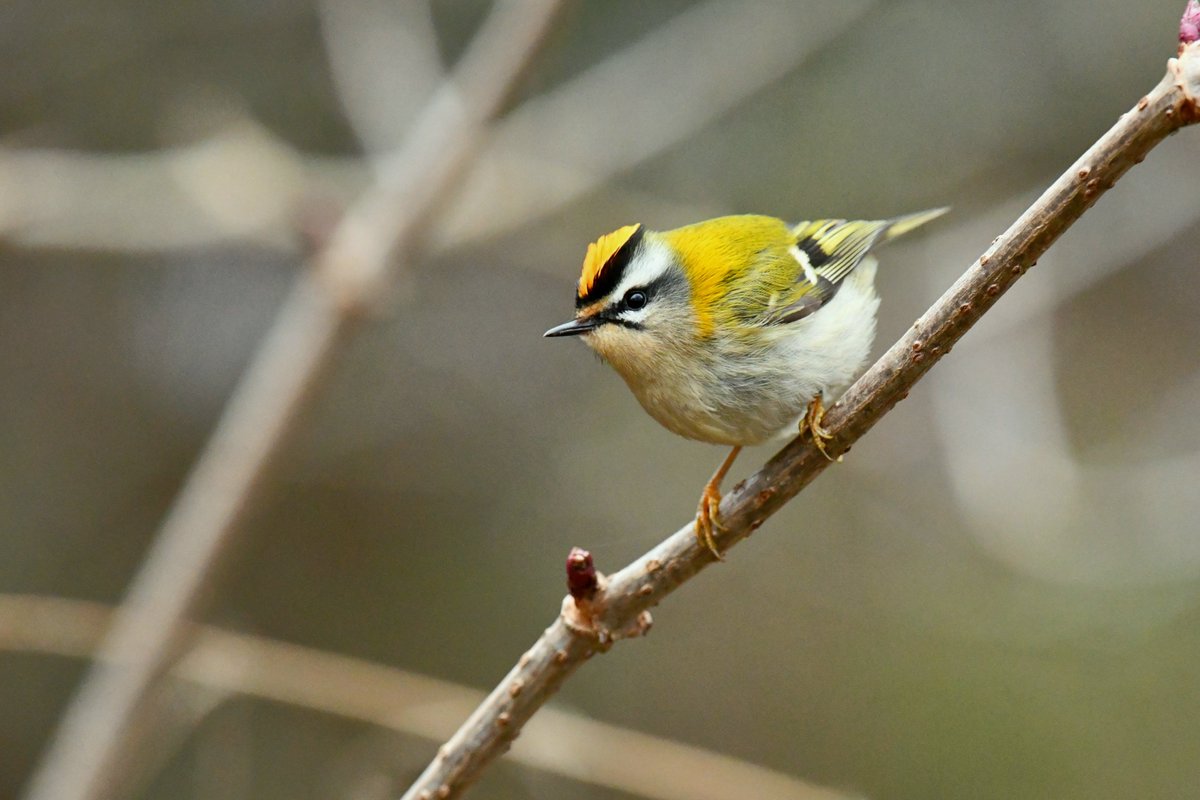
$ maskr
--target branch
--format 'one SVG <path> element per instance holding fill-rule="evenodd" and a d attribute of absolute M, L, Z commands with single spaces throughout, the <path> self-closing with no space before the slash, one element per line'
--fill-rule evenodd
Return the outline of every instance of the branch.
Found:
<path fill-rule="evenodd" d="M 1170 59 L 1165 78 L 1059 178 L 847 392 L 824 419 L 832 435 L 828 450 L 839 457 L 906 395 L 912 387 L 1090 206 L 1126 172 L 1169 134 L 1200 119 L 1200 43 L 1181 46 L 1179 59 Z M 509 747 L 529 718 L 586 659 L 609 648 L 615 640 L 644 633 L 650 624 L 648 610 L 716 560 L 696 539 L 690 522 L 659 545 L 617 573 L 580 592 L 577 574 L 572 589 L 579 601 L 568 595 L 558 618 L 444 746 L 402 800 L 430 800 L 457 797 L 493 759 Z M 830 462 L 808 441 L 797 438 L 725 497 L 719 509 L 725 529 L 719 544 L 725 550 L 744 539 L 826 468 Z M 578 573 L 581 561 L 574 552 L 568 570 Z"/>
<path fill-rule="evenodd" d="M 403 151 L 377 165 L 378 183 L 351 208 L 323 251 L 314 258 L 313 271 L 300 276 L 230 400 L 217 427 L 164 522 L 100 650 L 100 659 L 86 676 L 28 787 L 28 800 L 88 800 L 110 794 L 147 697 L 181 651 L 187 632 L 186 619 L 196 616 L 220 558 L 243 527 L 246 516 L 276 466 L 321 383 L 365 310 L 387 294 L 403 264 L 418 252 L 430 219 L 438 212 L 477 151 L 488 122 L 497 115 L 545 34 L 559 0 L 512 0 L 498 4 L 455 71 L 454 79 L 442 86 L 416 124 Z"/>

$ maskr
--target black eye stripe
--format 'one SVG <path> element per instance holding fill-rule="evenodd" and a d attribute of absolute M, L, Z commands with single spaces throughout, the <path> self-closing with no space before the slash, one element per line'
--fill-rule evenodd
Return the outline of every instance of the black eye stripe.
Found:
<path fill-rule="evenodd" d="M 669 272 L 656 278 L 645 285 L 632 287 L 628 290 L 616 306 L 622 308 L 631 308 L 627 302 L 630 294 L 636 292 L 640 292 L 645 295 L 646 301 L 643 306 L 648 305 L 658 297 L 669 297 L 686 290 L 682 274 Z"/>
<path fill-rule="evenodd" d="M 660 276 L 641 287 L 632 287 L 618 300 L 612 302 L 595 316 L 596 321 L 605 324 L 612 324 L 638 331 L 645 330 L 646 326 L 641 322 L 622 318 L 622 312 L 636 310 L 627 303 L 627 298 L 631 293 L 638 292 L 644 294 L 646 299 L 643 308 L 660 297 L 664 300 L 677 296 L 682 297 L 687 290 L 682 274 L 672 272 Z"/>
<path fill-rule="evenodd" d="M 596 276 L 590 289 L 585 295 L 576 297 L 576 308 L 582 308 L 604 297 L 613 291 L 619 283 L 624 274 L 626 268 L 639 248 L 645 232 L 644 227 L 639 227 L 637 231 L 625 242 L 617 252 L 612 255 Z"/>

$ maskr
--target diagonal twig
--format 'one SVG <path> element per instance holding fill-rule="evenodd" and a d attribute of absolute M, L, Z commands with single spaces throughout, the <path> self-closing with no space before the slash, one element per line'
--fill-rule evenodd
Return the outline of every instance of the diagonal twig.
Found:
<path fill-rule="evenodd" d="M 394 283 L 402 265 L 419 251 L 425 230 L 477 152 L 487 124 L 501 109 L 545 34 L 560 0 L 510 0 L 498 4 L 448 82 L 437 92 L 401 151 L 377 165 L 377 183 L 351 208 L 308 273 L 300 276 L 237 388 L 202 455 L 188 477 L 131 586 L 97 661 L 71 702 L 26 792 L 28 800 L 88 800 L 110 794 L 144 701 L 181 650 L 189 617 L 195 616 L 222 553 L 227 550 L 319 386 L 362 314 Z"/>
<path fill-rule="evenodd" d="M 1200 120 L 1200 43 L 1182 46 L 1179 58 L 1170 60 L 1165 78 L 1127 113 L 1025 211 L 925 314 L 858 380 L 824 418 L 832 437 L 827 450 L 839 457 L 908 393 L 911 388 L 1098 198 L 1170 133 Z M 650 625 L 648 610 L 715 560 L 697 540 L 690 522 L 653 549 L 606 580 L 600 575 L 594 597 L 578 604 L 569 597 L 564 600 L 563 611 L 449 741 L 404 796 L 402 800 L 442 800 L 459 796 L 493 759 L 509 747 L 525 723 L 586 659 L 609 648 L 615 640 L 643 633 Z M 806 439 L 797 438 L 724 498 L 719 510 L 725 529 L 719 543 L 724 550 L 744 539 L 826 468 L 830 462 Z"/>

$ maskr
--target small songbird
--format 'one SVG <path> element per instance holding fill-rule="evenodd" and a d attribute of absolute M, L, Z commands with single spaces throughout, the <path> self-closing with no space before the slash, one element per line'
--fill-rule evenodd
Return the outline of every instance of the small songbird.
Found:
<path fill-rule="evenodd" d="M 824 454 L 829 436 L 821 424 L 825 404 L 841 395 L 864 366 L 874 337 L 879 299 L 873 287 L 877 264 L 871 248 L 908 232 L 945 213 L 945 208 L 880 221 L 812 220 L 790 225 L 774 217 L 754 215 L 726 216 L 663 232 L 650 231 L 635 223 L 601 237 L 588 247 L 577 289 L 575 319 L 546 331 L 546 337 L 578 335 L 621 375 L 644 409 L 664 427 L 683 437 L 733 447 L 702 492 L 696 519 L 696 537 L 718 558 L 720 485 L 741 448 L 798 430 L 809 435 Z"/>

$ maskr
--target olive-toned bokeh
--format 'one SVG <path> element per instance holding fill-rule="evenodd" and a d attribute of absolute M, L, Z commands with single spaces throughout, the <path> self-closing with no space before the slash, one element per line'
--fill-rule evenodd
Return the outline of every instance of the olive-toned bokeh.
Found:
<path fill-rule="evenodd" d="M 646 417 L 618 378 L 576 342 L 540 338 L 570 314 L 577 268 L 589 240 L 628 221 L 661 228 L 724 212 L 874 217 L 951 204 L 953 214 L 883 253 L 880 353 L 1033 198 L 1163 75 L 1183 0 L 702 3 L 607 1 L 569 3 L 501 132 L 516 161 L 483 206 L 456 214 L 339 361 L 212 588 L 208 622 L 490 689 L 554 616 L 563 592 L 563 558 L 573 544 L 590 548 L 602 570 L 616 569 L 685 522 L 722 450 L 673 437 Z M 554 702 L 597 719 L 716 750 L 858 796 L 877 798 L 1181 798 L 1200 787 L 1200 273 L 1200 131 L 1184 130 L 1129 174 L 875 430 L 744 545 L 655 610 L 654 632 L 583 667 Z M 406 0 L 111 0 L 8 3 L 0 16 L 0 591 L 117 603 L 306 253 L 368 176 L 363 148 L 396 144 L 430 90 L 401 43 L 453 63 L 489 10 L 485 2 L 436 1 L 430 34 L 403 26 L 422 15 Z M 400 791 L 434 754 L 436 743 L 293 707 L 230 696 L 171 737 L 135 790 L 138 798 L 377 798 Z M 0 796 L 19 796 L 87 664 L 1 643 Z M 618 798 L 613 791 L 501 763 L 472 792 L 482 798 Z M 566 169 L 587 189 L 521 223 L 521 207 Z M 747 48 L 744 58 L 702 39 L 662 33 L 721 20 Z M 608 69 L 645 36 L 665 36 L 641 70 Z M 522 102 L 546 100 L 538 132 L 521 127 Z M 734 472 L 752 471 L 771 450 L 745 453 Z M 575 86 L 592 101 L 570 105 Z"/>

